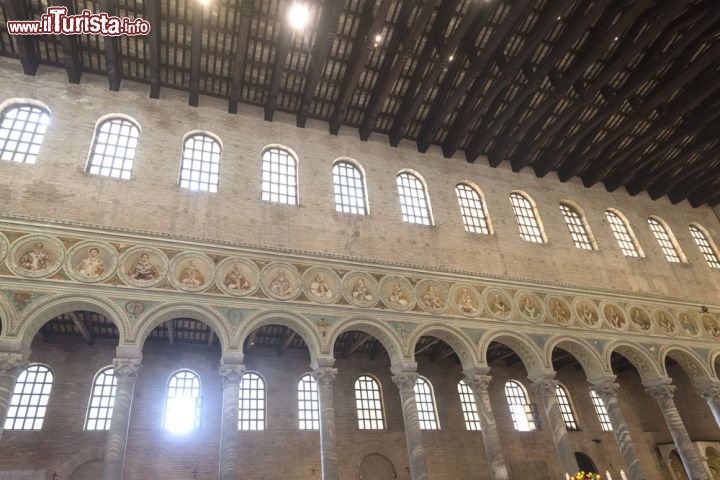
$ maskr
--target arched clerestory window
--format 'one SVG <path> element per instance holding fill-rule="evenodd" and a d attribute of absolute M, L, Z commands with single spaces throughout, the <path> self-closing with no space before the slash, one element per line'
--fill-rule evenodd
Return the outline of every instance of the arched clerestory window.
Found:
<path fill-rule="evenodd" d="M 244 431 L 256 431 L 265 429 L 266 407 L 265 382 L 261 376 L 253 372 L 247 372 L 241 377 L 239 389 L 239 398 L 238 429 Z"/>
<path fill-rule="evenodd" d="M 440 428 L 438 420 L 434 394 L 432 387 L 429 381 L 418 375 L 414 388 L 417 410 L 421 430 L 439 430 Z"/>
<path fill-rule="evenodd" d="M 168 380 L 166 397 L 166 401 L 163 425 L 164 430 L 176 433 L 185 433 L 199 428 L 201 412 L 201 389 L 199 376 L 195 373 L 187 369 L 183 369 L 174 373 Z"/>
<path fill-rule="evenodd" d="M 0 113 L 0 159 L 13 162 L 33 164 L 36 162 L 40 147 L 50 121 L 50 115 L 48 110 L 34 105 L 17 103 L 9 106 Z"/>
<path fill-rule="evenodd" d="M 689 230 L 692 237 L 709 266 L 712 268 L 720 269 L 720 263 L 718 251 L 711 237 L 707 234 L 705 229 L 699 225 L 695 224 L 689 224 Z"/>
<path fill-rule="evenodd" d="M 518 431 L 531 431 L 537 429 L 537 412 L 534 405 L 529 403 L 525 389 L 519 382 L 512 380 L 505 383 L 505 394 L 511 414 L 514 428 Z"/>
<path fill-rule="evenodd" d="M 491 234 L 491 226 L 483 196 L 476 187 L 466 182 L 457 185 L 455 190 L 460 210 L 464 225 L 466 231 L 474 233 Z"/>
<path fill-rule="evenodd" d="M 396 181 L 399 197 L 403 221 L 414 224 L 427 225 L 433 225 L 432 215 L 424 181 L 417 175 L 409 171 L 402 171 L 396 176 Z"/>
<path fill-rule="evenodd" d="M 262 181 L 261 185 L 262 195 L 262 200 L 270 202 L 293 205 L 298 204 L 297 159 L 295 155 L 287 149 L 275 146 L 266 148 L 262 154 Z"/>
<path fill-rule="evenodd" d="M 384 429 L 384 421 L 382 401 L 382 396 L 380 386 L 376 379 L 368 375 L 361 375 L 356 380 L 354 385 L 356 404 L 356 408 L 358 419 L 358 428 L 362 430 L 380 430 Z"/>
<path fill-rule="evenodd" d="M 676 240 L 674 235 L 668 225 L 663 220 L 658 217 L 652 216 L 648 218 L 648 224 L 651 230 L 663 252 L 668 262 L 675 263 L 685 263 L 685 257 Z"/>
<path fill-rule="evenodd" d="M 481 430 L 480 420 L 476 402 L 471 388 L 464 380 L 460 380 L 457 385 L 458 392 L 462 411 L 466 428 L 466 430 L 473 431 L 477 431 Z"/>
<path fill-rule="evenodd" d="M 201 191 L 214 193 L 218 191 L 219 182 L 220 162 L 222 150 L 219 140 L 215 137 L 205 133 L 193 133 L 187 135 L 183 143 L 183 148 L 179 182 L 180 187 L 195 191 Z"/>
<path fill-rule="evenodd" d="M 579 208 L 568 202 L 560 202 L 559 207 L 565 222 L 569 230 L 574 244 L 578 249 L 593 250 L 597 249 L 596 245 L 584 215 L 581 212 Z"/>
<path fill-rule="evenodd" d="M 85 423 L 85 430 L 109 430 L 115 401 L 117 383 L 113 367 L 107 367 L 100 370 L 96 375 L 94 379 Z"/>
<path fill-rule="evenodd" d="M 619 211 L 608 209 L 605 213 L 611 229 L 621 251 L 625 256 L 634 257 L 642 257 L 643 253 L 627 220 Z"/>
<path fill-rule="evenodd" d="M 602 399 L 594 390 L 590 390 L 590 394 L 592 403 L 594 407 L 603 431 L 611 431 L 613 430 L 611 422 L 605 405 Z"/>
<path fill-rule="evenodd" d="M 319 402 L 317 381 L 309 372 L 301 377 L 298 383 L 298 418 L 300 430 L 319 430 Z"/>
<path fill-rule="evenodd" d="M 525 194 L 521 192 L 512 192 L 509 197 L 514 213 L 516 217 L 521 238 L 527 241 L 537 243 L 545 243 L 546 239 L 539 216 L 532 200 Z"/>
<path fill-rule="evenodd" d="M 17 378 L 13 391 L 3 429 L 10 430 L 40 430 L 43 424 L 52 387 L 54 377 L 49 367 L 41 364 L 33 364 L 24 369 Z"/>
<path fill-rule="evenodd" d="M 577 421 L 567 389 L 563 386 L 557 383 L 555 387 L 556 396 L 561 413 L 567 429 L 569 431 L 574 431 L 578 430 L 578 426 Z"/>
<path fill-rule="evenodd" d="M 139 128 L 137 124 L 124 117 L 113 117 L 100 121 L 96 127 L 95 134 L 88 159 L 87 172 L 93 174 L 123 179 L 130 179 L 139 135 Z"/>
<path fill-rule="evenodd" d="M 337 212 L 347 213 L 359 215 L 365 215 L 368 213 L 365 183 L 365 178 L 360 168 L 349 160 L 343 159 L 335 162 L 332 169 L 333 183 L 333 189 L 335 204 L 335 208 Z"/>

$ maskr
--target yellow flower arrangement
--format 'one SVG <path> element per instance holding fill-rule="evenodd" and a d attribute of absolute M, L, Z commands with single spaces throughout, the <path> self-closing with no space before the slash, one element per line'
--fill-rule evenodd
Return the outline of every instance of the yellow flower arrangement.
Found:
<path fill-rule="evenodd" d="M 589 472 L 580 471 L 573 476 L 572 475 L 571 480 L 602 480 L 600 474 Z"/>

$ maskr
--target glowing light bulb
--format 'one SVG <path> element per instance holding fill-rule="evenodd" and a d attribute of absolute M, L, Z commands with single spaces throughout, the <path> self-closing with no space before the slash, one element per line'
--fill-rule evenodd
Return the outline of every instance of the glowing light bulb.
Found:
<path fill-rule="evenodd" d="M 382 36 L 379 34 L 378 33 L 375 37 L 375 43 L 380 43 L 382 40 Z"/>
<path fill-rule="evenodd" d="M 291 26 L 296 30 L 300 30 L 304 29 L 307 24 L 309 20 L 309 10 L 307 5 L 302 3 L 294 3 L 290 9 L 288 18 Z"/>

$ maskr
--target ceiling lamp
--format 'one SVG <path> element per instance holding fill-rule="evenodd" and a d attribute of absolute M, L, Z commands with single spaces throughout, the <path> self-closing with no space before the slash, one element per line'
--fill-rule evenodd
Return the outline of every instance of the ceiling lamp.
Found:
<path fill-rule="evenodd" d="M 303 30 L 307 24 L 309 19 L 309 9 L 307 5 L 303 3 L 294 3 L 290 9 L 288 18 L 291 26 L 297 30 Z"/>

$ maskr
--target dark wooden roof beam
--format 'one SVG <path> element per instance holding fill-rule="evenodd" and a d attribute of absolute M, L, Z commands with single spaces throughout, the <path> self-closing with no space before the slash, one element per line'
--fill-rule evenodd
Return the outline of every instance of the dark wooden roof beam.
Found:
<path fill-rule="evenodd" d="M 493 56 L 502 73 L 502 80 L 494 82 L 490 89 L 482 95 L 479 103 L 475 108 L 467 109 L 462 116 L 457 117 L 443 146 L 443 151 L 446 156 L 452 156 L 459 147 L 461 142 L 479 118 L 486 114 L 499 95 L 505 91 L 516 76 L 518 71 L 536 49 L 539 43 L 553 27 L 555 19 L 567 5 L 563 2 L 552 2 L 540 13 L 540 17 L 525 41 L 520 51 L 511 59 L 507 60 L 501 50 L 496 51 Z M 466 159 L 470 162 L 474 162 L 478 155 L 472 156 L 466 154 Z"/>
<path fill-rule="evenodd" d="M 161 11 L 162 2 L 158 1 L 144 1 L 145 13 L 144 11 L 145 19 L 151 24 L 151 29 L 147 37 L 149 52 L 150 76 L 150 98 L 156 99 L 160 97 L 161 79 Z M 66 2 L 71 0 L 62 0 Z"/>
<path fill-rule="evenodd" d="M 497 27 L 480 53 L 466 52 L 470 59 L 470 66 L 459 85 L 453 87 L 453 83 L 444 84 L 440 94 L 438 94 L 422 127 L 418 136 L 417 143 L 418 150 L 422 152 L 427 151 L 437 132 L 447 116 L 460 102 L 467 94 L 467 98 L 463 105 L 476 102 L 484 88 L 485 82 L 479 79 L 481 74 L 489 75 L 489 63 L 495 51 L 506 43 L 511 34 L 512 28 L 524 15 L 531 6 L 530 0 L 520 0 L 513 3 L 506 19 Z M 446 76 L 446 80 L 452 80 L 452 77 Z M 472 46 L 466 46 L 467 50 Z"/>
<path fill-rule="evenodd" d="M 648 2 L 635 2 L 629 11 L 616 22 L 613 21 L 614 13 L 605 17 L 585 43 L 585 47 L 578 54 L 575 61 L 557 83 L 559 91 L 564 92 L 571 88 L 575 89 L 582 101 L 575 101 L 553 125 L 540 134 L 547 112 L 565 95 L 548 98 L 539 105 L 525 123 L 528 127 L 523 131 L 517 133 L 522 138 L 514 154 L 515 168 L 519 169 L 528 164 L 544 138 L 558 138 L 559 132 L 569 129 L 577 117 L 592 100 L 592 92 L 597 92 L 622 68 L 660 35 L 663 30 L 673 19 L 672 12 L 667 10 L 665 16 L 656 20 L 636 38 L 622 33 L 632 25 L 648 6 Z M 604 68 L 593 81 L 588 83 L 580 80 L 581 76 L 589 66 L 599 58 L 616 36 L 622 36 L 621 44 Z M 554 166 L 557 156 L 548 155 L 533 165 L 536 174 L 541 177 L 547 174 Z M 512 144 L 508 142 L 498 149 L 501 157 Z"/>
<path fill-rule="evenodd" d="M 697 164 L 688 170 L 694 172 L 681 182 L 670 180 L 667 183 L 657 187 L 659 191 L 653 190 L 657 193 L 667 194 L 673 204 L 677 203 L 698 191 L 702 190 L 705 186 L 714 182 L 720 172 L 720 165 L 717 165 L 713 168 L 709 167 L 720 157 L 720 142 L 708 151 L 703 154 L 702 158 L 697 160 Z M 662 195 L 655 197 L 655 193 L 650 192 L 652 198 L 658 198 Z M 697 174 L 703 174 L 698 180 Z"/>
<path fill-rule="evenodd" d="M 286 327 L 286 333 L 281 344 L 278 349 L 278 355 L 282 355 L 284 351 L 288 348 L 295 338 L 296 332 L 288 327 Z"/>
<path fill-rule="evenodd" d="M 106 36 L 103 37 L 105 50 L 106 62 L 106 68 L 108 77 L 109 89 L 112 91 L 119 91 L 121 83 L 122 75 L 120 56 L 120 43 L 118 37 Z M 110 16 L 117 16 L 117 7 L 116 0 L 100 0 L 100 10 L 106 13 Z"/>
<path fill-rule="evenodd" d="M 276 45 L 274 63 L 270 84 L 264 107 L 264 117 L 265 121 L 272 121 L 277 102 L 280 87 L 280 83 L 282 78 L 289 50 L 292 32 L 288 25 L 283 25 L 284 15 L 280 15 L 278 21 L 282 23 L 278 27 L 280 31 L 278 43 Z"/>
<path fill-rule="evenodd" d="M 650 79 L 665 65 L 672 64 L 671 68 L 658 83 L 657 90 L 648 96 L 643 105 L 638 105 L 636 101 L 630 103 L 635 111 L 635 117 L 648 117 L 654 108 L 691 78 L 683 69 L 687 60 L 691 58 L 692 52 L 706 40 L 701 29 L 697 33 L 693 30 L 678 42 L 670 52 L 664 52 L 663 47 L 667 40 L 666 35 L 658 40 L 634 70 L 632 75 L 615 95 L 617 105 L 630 100 L 637 88 Z M 628 131 L 622 127 L 613 129 L 602 141 L 600 145 L 591 144 L 597 133 L 611 116 L 619 113 L 617 109 L 607 108 L 590 120 L 578 134 L 566 144 L 573 150 L 570 156 L 574 161 L 566 163 L 559 168 L 560 179 L 564 181 L 581 172 L 589 159 L 585 152 L 591 150 L 596 153 L 595 158 L 599 158 L 601 151 L 608 145 L 616 141 Z M 550 149 L 545 153 L 545 157 L 557 157 L 564 153 L 557 149 Z"/>
<path fill-rule="evenodd" d="M 404 97 L 390 132 L 390 142 L 391 146 L 397 146 L 401 138 L 405 135 L 408 124 L 414 116 L 430 90 L 442 73 L 446 71 L 451 61 L 450 56 L 454 55 L 461 41 L 475 22 L 481 10 L 481 3 L 473 2 L 463 16 L 459 24 L 444 44 L 432 49 L 438 52 L 426 73 L 426 65 L 419 65 L 416 69 L 411 83 Z M 451 5 L 443 5 L 439 11 L 448 18 L 437 19 L 435 24 L 440 32 L 445 29 L 452 16 L 458 1 L 453 0 Z M 429 46 L 432 42 L 427 42 L 424 50 L 432 50 Z M 443 36 L 439 35 L 431 35 L 432 37 Z"/>
<path fill-rule="evenodd" d="M 174 319 L 173 321 L 172 319 L 165 322 L 165 325 L 167 333 L 168 341 L 170 345 L 174 345 L 175 341 L 175 336 L 176 336 L 175 332 Z"/>
<path fill-rule="evenodd" d="M 356 340 L 353 342 L 348 344 L 342 353 L 342 358 L 348 358 L 350 354 L 354 352 L 371 339 L 372 337 L 371 335 L 364 333 L 360 333 Z"/>
<path fill-rule="evenodd" d="M 343 78 L 338 99 L 331 115 L 329 129 L 331 134 L 337 134 L 344 119 L 347 108 L 360 77 L 374 48 L 374 44 L 370 40 L 371 35 L 381 31 L 384 21 L 393 0 L 381 0 L 377 13 L 374 17 L 373 10 L 374 1 L 365 1 L 362 14 L 358 29 L 348 61 L 348 70 Z"/>
<path fill-rule="evenodd" d="M 205 5 L 199 1 L 194 2 L 192 17 L 191 38 L 190 78 L 189 95 L 188 102 L 190 106 L 198 107 L 199 103 L 200 77 L 200 68 L 202 53 L 203 23 L 203 17 Z"/>
<path fill-rule="evenodd" d="M 397 80 L 402 72 L 406 63 L 410 60 L 419 36 L 425 28 L 440 0 L 426 0 L 412 25 L 404 34 L 397 29 L 395 33 L 401 40 L 397 51 L 390 54 L 390 58 L 395 57 L 389 70 L 386 75 L 380 74 L 378 82 L 371 98 L 360 126 L 360 136 L 363 141 L 368 139 L 377 119 L 378 115 Z M 415 2 L 404 2 L 403 7 L 407 4 L 411 4 Z M 400 18 L 398 23 L 407 21 Z"/>
<path fill-rule="evenodd" d="M 75 327 L 88 345 L 92 346 L 94 344 L 95 338 L 93 333 L 85 321 L 86 316 L 85 314 L 83 319 L 80 318 L 77 313 L 71 311 L 68 315 Z"/>
<path fill-rule="evenodd" d="M 82 69 L 77 35 L 59 35 L 63 52 L 63 58 L 69 83 L 78 84 L 80 81 Z M 66 8 L 69 15 L 75 15 L 76 13 L 73 0 L 52 0 L 52 5 Z"/>
<path fill-rule="evenodd" d="M 414 355 L 417 356 L 430 349 L 434 346 L 441 341 L 438 337 L 428 341 L 425 345 L 421 347 L 416 349 Z"/>
<path fill-rule="evenodd" d="M 27 75 L 35 75 L 39 66 L 39 56 L 35 46 L 36 35 L 15 35 L 11 37 L 15 43 L 17 53 L 20 59 L 23 71 Z M 26 2 L 22 0 L 2 0 L 2 4 L 4 8 L 8 20 L 18 21 L 27 20 L 31 20 L 29 17 L 29 12 L 26 6 Z"/>
<path fill-rule="evenodd" d="M 306 80 L 301 103 L 296 119 L 296 123 L 298 127 L 304 128 L 317 85 L 319 81 L 328 58 L 331 47 L 337 35 L 337 30 L 339 18 L 344 6 L 344 2 L 335 0 L 325 0 L 322 7 L 322 11 L 319 28 L 317 32 L 314 48 L 311 57 L 311 64 Z"/>

